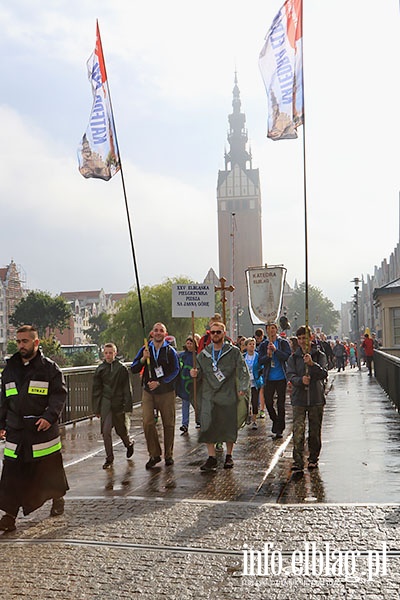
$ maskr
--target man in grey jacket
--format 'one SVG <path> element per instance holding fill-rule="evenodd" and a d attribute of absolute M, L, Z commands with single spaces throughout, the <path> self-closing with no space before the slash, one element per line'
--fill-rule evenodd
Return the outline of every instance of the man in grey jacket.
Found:
<path fill-rule="evenodd" d="M 303 326 L 296 331 L 299 346 L 295 353 L 290 356 L 287 366 L 287 376 L 292 385 L 291 401 L 293 410 L 293 464 L 292 471 L 299 474 L 303 473 L 304 465 L 305 420 L 307 415 L 309 428 L 308 441 L 309 454 L 308 463 L 308 469 L 317 468 L 321 446 L 321 428 L 325 402 L 324 380 L 329 376 L 326 368 L 327 362 L 325 354 L 315 345 L 310 344 L 311 338 L 310 329 Z"/>

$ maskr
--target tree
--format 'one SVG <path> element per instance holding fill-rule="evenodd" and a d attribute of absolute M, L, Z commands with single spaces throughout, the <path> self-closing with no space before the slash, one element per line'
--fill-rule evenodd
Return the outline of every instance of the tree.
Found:
<path fill-rule="evenodd" d="M 141 289 L 141 296 L 146 328 L 145 333 L 147 337 L 151 328 L 158 320 L 166 325 L 168 332 L 176 338 L 178 350 L 183 346 L 186 336 L 191 333 L 191 320 L 186 318 L 172 318 L 172 284 L 188 284 L 194 282 L 186 278 L 181 277 L 168 279 L 162 283 L 151 286 L 146 286 Z M 133 358 L 144 342 L 143 330 L 141 321 L 137 290 L 129 293 L 127 298 L 122 302 L 118 311 L 113 317 L 110 326 L 100 336 L 101 342 L 112 341 L 117 345 L 119 353 L 127 357 Z M 195 318 L 195 329 L 202 334 L 208 322 L 208 318 Z"/>
<path fill-rule="evenodd" d="M 45 292 L 39 291 L 32 291 L 16 305 L 14 312 L 10 318 L 11 323 L 17 327 L 27 323 L 33 325 L 38 328 L 39 337 L 44 337 L 48 327 L 51 330 L 57 328 L 61 330 L 65 329 L 69 324 L 69 320 L 71 315 L 71 308 L 64 298 L 60 296 L 54 297 Z"/>
<path fill-rule="evenodd" d="M 68 366 L 68 360 L 66 356 L 61 349 L 61 345 L 52 334 L 50 337 L 41 339 L 40 342 L 40 346 L 44 355 L 57 363 L 59 367 L 64 367 Z"/>
<path fill-rule="evenodd" d="M 336 330 L 340 317 L 339 311 L 335 310 L 333 304 L 328 298 L 324 296 L 322 292 L 319 288 L 309 285 L 308 292 L 309 318 L 309 326 L 322 325 L 323 331 L 327 334 L 333 334 Z M 289 302 L 287 314 L 293 330 L 305 323 L 305 283 L 303 283 L 295 289 Z"/>
<path fill-rule="evenodd" d="M 86 335 L 88 335 L 94 344 L 100 345 L 101 341 L 100 339 L 103 332 L 106 331 L 110 323 L 110 315 L 103 312 L 96 316 L 89 317 L 90 328 L 86 331 Z"/>

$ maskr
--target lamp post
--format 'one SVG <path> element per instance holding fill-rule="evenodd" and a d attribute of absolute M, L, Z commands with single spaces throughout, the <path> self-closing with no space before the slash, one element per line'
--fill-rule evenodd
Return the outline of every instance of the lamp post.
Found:
<path fill-rule="evenodd" d="M 360 354 L 361 346 L 360 342 L 359 319 L 359 285 L 360 281 L 358 277 L 356 277 L 350 282 L 354 283 L 355 294 L 354 295 L 355 320 L 356 337 L 357 349 L 357 361 L 358 369 L 361 370 Z"/>

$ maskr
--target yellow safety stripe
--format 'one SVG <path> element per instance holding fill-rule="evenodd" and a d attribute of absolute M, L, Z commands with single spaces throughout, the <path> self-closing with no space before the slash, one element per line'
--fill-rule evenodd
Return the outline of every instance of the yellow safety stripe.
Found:
<path fill-rule="evenodd" d="M 15 451 L 17 447 L 17 444 L 16 444 L 9 442 L 6 441 L 6 444 L 4 450 L 4 455 L 5 457 L 14 458 L 16 459 L 18 457 Z"/>
<path fill-rule="evenodd" d="M 5 384 L 5 393 L 6 397 L 8 397 L 14 395 L 18 395 L 18 391 L 16 387 L 16 383 L 14 382 L 10 382 Z"/>
<path fill-rule="evenodd" d="M 62 446 L 60 437 L 54 439 L 44 443 L 40 444 L 36 444 L 32 446 L 33 458 L 39 458 L 53 453 L 60 450 Z"/>

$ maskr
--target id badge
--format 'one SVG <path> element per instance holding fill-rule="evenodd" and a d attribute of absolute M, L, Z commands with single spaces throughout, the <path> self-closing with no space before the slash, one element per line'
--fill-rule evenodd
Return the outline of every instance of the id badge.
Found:
<path fill-rule="evenodd" d="M 219 368 L 218 370 L 214 372 L 214 374 L 218 381 L 220 382 L 224 381 L 225 377 L 223 373 L 222 373 Z"/>
<path fill-rule="evenodd" d="M 159 366 L 155 368 L 155 374 L 158 379 L 164 375 L 162 366 Z"/>

